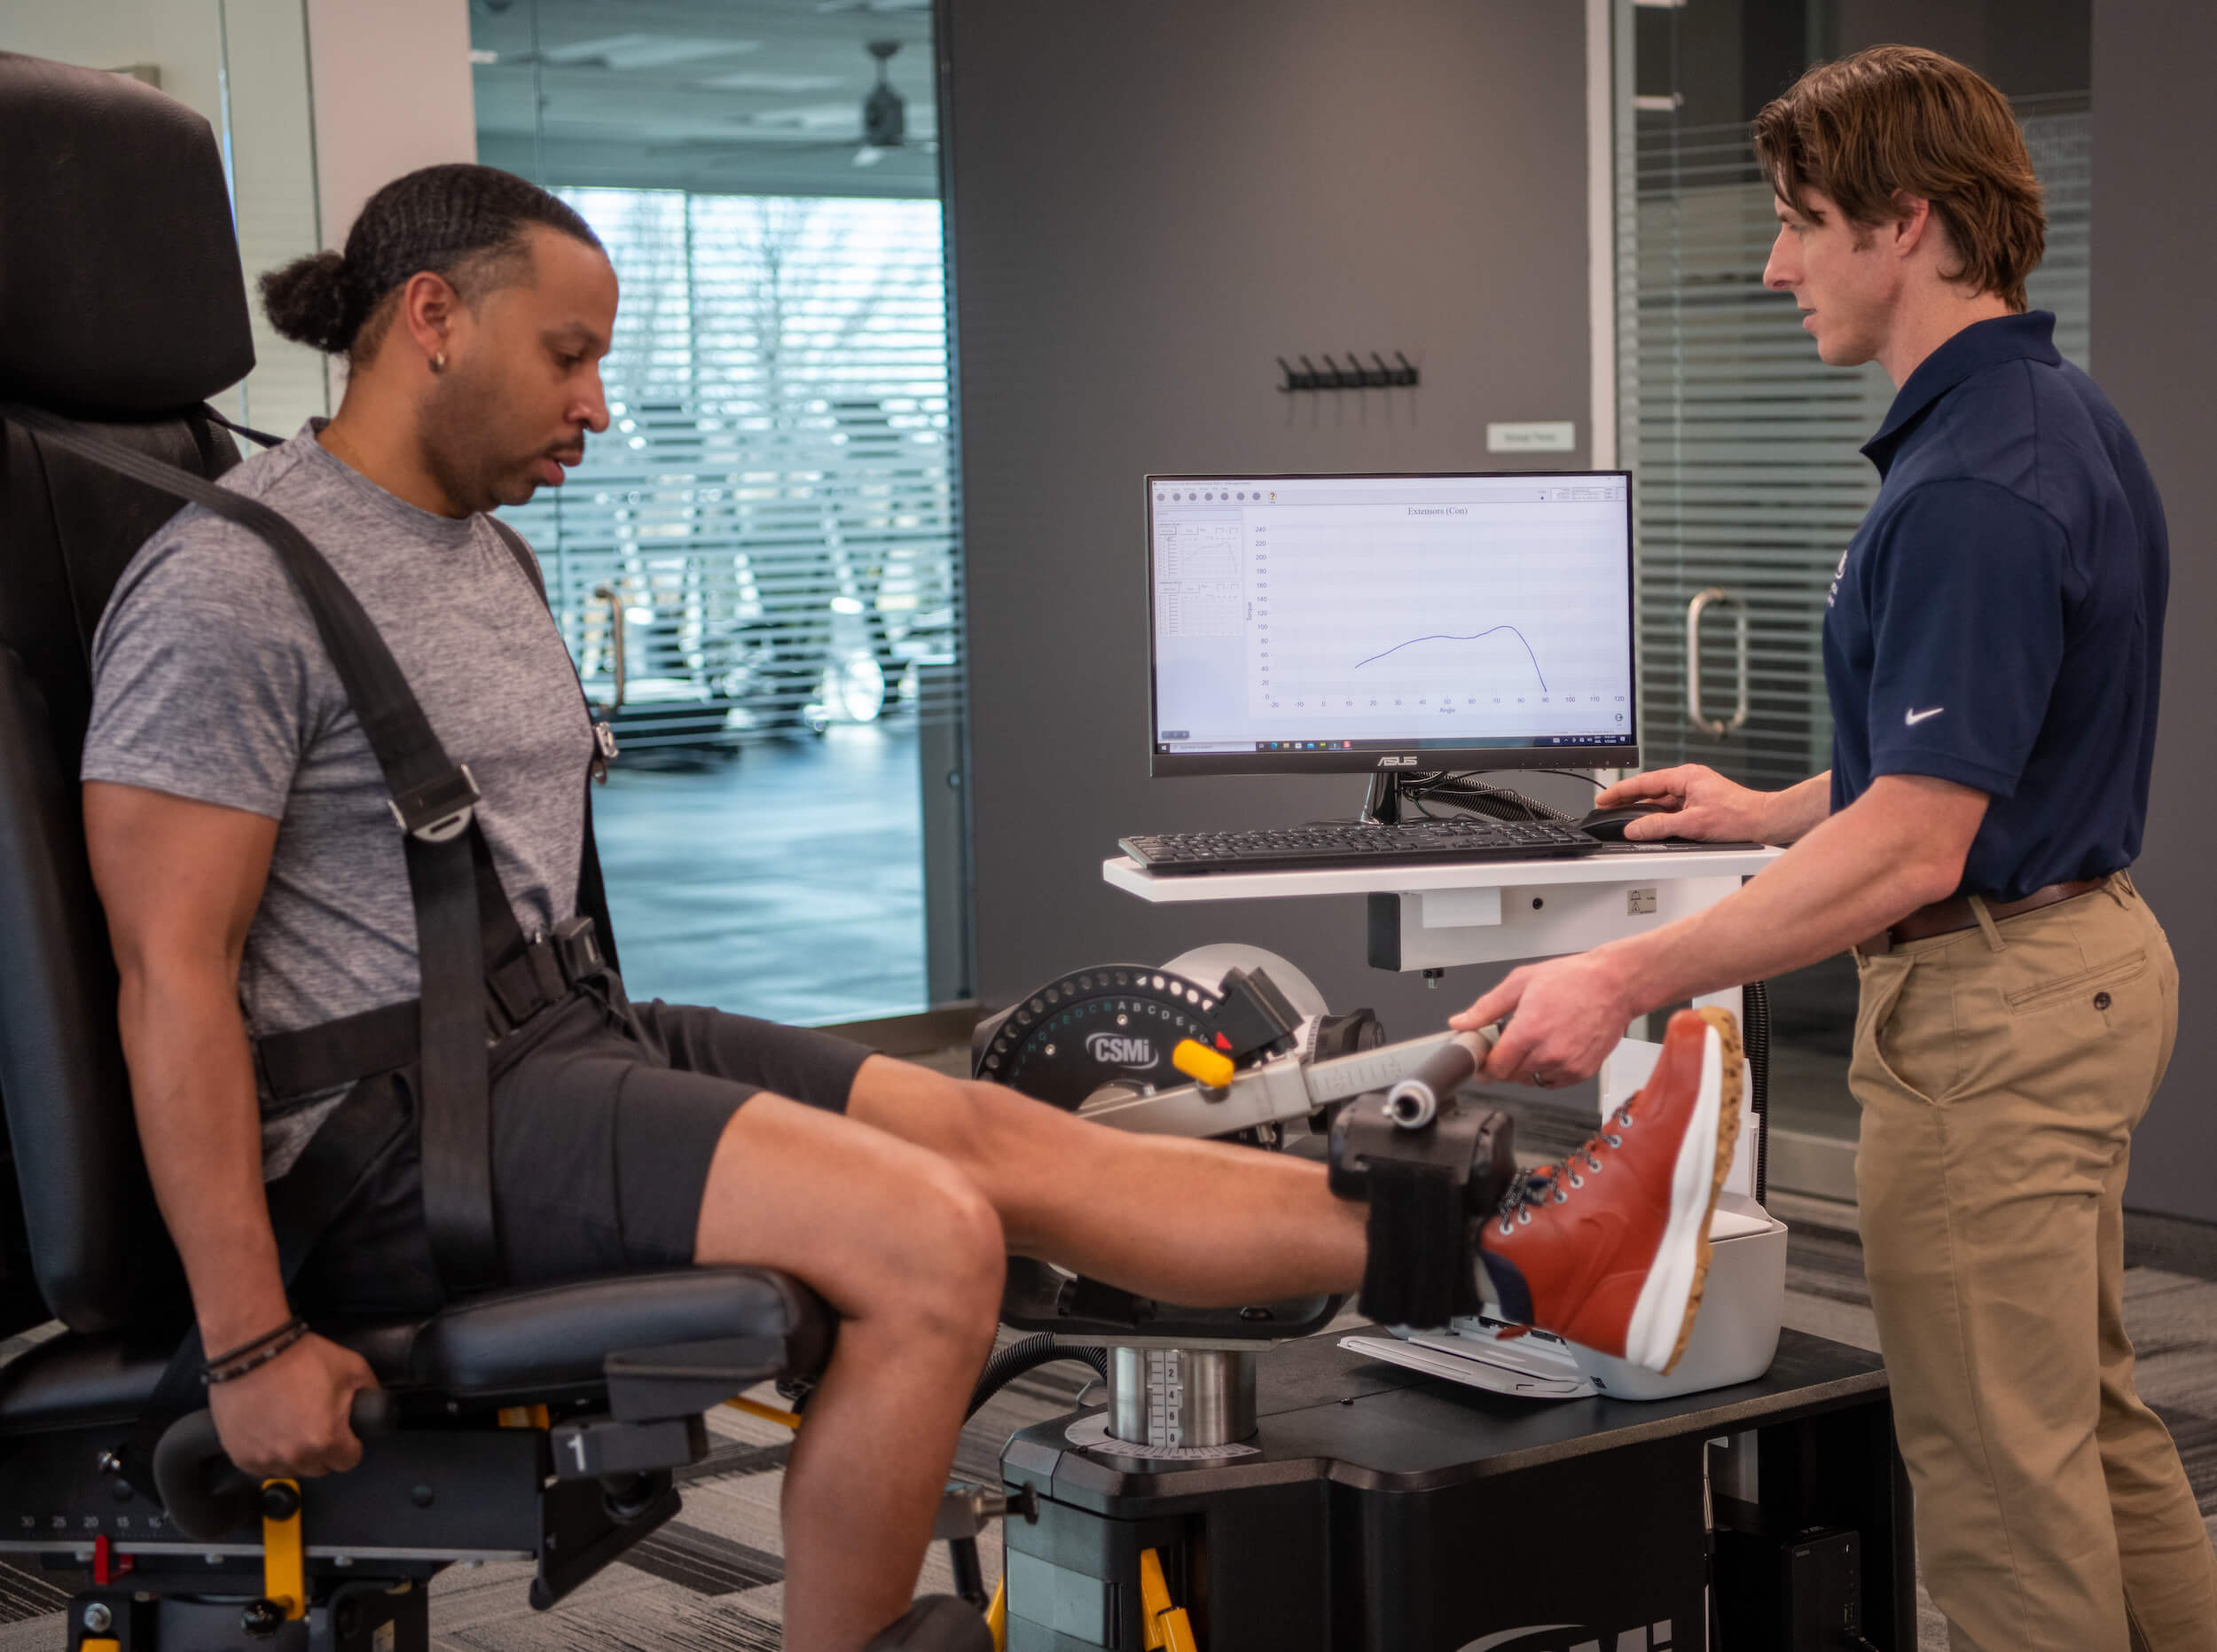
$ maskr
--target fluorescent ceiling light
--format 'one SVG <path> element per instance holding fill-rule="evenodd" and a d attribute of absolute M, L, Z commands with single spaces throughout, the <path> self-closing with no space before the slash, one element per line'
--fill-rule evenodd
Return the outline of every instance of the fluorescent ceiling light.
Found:
<path fill-rule="evenodd" d="M 856 107 L 849 103 L 793 106 L 784 109 L 759 111 L 741 117 L 743 123 L 762 128 L 805 131 L 833 131 L 854 129 L 858 119 Z"/>
<path fill-rule="evenodd" d="M 548 62 L 564 65 L 599 63 L 612 69 L 623 71 L 664 67 L 715 57 L 758 51 L 762 43 L 755 41 L 631 33 L 544 48 L 540 55 Z"/>
<path fill-rule="evenodd" d="M 839 89 L 844 78 L 834 74 L 812 74 L 756 70 L 737 72 L 711 78 L 698 83 L 707 89 L 757 91 L 782 94 L 796 94 Z"/>

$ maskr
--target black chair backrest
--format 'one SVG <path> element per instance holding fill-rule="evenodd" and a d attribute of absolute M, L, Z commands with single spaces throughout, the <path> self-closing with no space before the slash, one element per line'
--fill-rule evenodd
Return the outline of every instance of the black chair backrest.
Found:
<path fill-rule="evenodd" d="M 13 1176 L 0 1164 L 0 1335 L 47 1311 L 77 1331 L 182 1326 L 187 1303 L 141 1162 L 116 1026 L 115 969 L 84 851 L 77 773 L 90 706 L 90 639 L 118 576 L 142 543 L 177 509 L 176 500 L 61 451 L 12 423 L 0 423 L 0 1098 Z M 190 411 L 246 375 L 254 361 L 244 286 L 219 155 L 208 124 L 185 106 L 127 77 L 0 52 L 0 398 L 65 414 L 94 433 L 211 478 L 238 460 L 230 439 Z"/>

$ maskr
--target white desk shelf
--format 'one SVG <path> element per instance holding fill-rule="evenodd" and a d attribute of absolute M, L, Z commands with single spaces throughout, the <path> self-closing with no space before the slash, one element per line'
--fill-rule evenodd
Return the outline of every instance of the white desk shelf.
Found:
<path fill-rule="evenodd" d="M 1369 958 L 1374 966 L 1403 972 L 1561 955 L 1656 928 L 1721 900 L 1783 851 L 1766 849 L 1608 850 L 1582 857 L 1247 873 L 1156 875 L 1123 856 L 1102 863 L 1106 882 L 1154 904 L 1359 895 L 1370 897 Z"/>

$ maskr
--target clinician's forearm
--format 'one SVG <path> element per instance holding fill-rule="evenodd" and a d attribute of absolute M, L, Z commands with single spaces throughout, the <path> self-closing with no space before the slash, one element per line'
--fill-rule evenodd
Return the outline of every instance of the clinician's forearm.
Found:
<path fill-rule="evenodd" d="M 262 1181 L 260 1117 L 250 1051 L 234 993 L 218 972 L 127 971 L 120 1000 L 120 1020 L 143 1148 L 157 1200 L 184 1264 L 208 1351 L 217 1354 L 276 1327 L 289 1316 Z"/>
<path fill-rule="evenodd" d="M 1829 816 L 1830 809 L 1831 779 L 1829 771 L 1772 795 L 1766 819 L 1763 842 L 1782 845 L 1798 842 Z"/>
<path fill-rule="evenodd" d="M 1636 1002 L 1649 1008 L 1783 973 L 1836 954 L 1957 889 L 1965 855 L 1986 808 L 1983 795 L 1940 783 L 1888 781 L 1839 814 L 1821 820 L 1780 858 L 1731 897 L 1675 924 L 1610 947 Z"/>

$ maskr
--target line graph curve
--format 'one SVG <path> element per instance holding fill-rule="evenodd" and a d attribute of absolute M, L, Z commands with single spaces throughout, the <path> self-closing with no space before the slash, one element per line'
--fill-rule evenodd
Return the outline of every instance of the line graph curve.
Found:
<path fill-rule="evenodd" d="M 1377 654 L 1358 662 L 1352 669 L 1356 670 L 1418 644 L 1439 640 L 1468 641 L 1477 640 L 1504 631 L 1515 637 L 1527 654 L 1543 693 L 1548 692 L 1544 673 L 1528 640 L 1516 626 L 1503 623 L 1472 634 L 1433 634 L 1407 639 Z"/>

